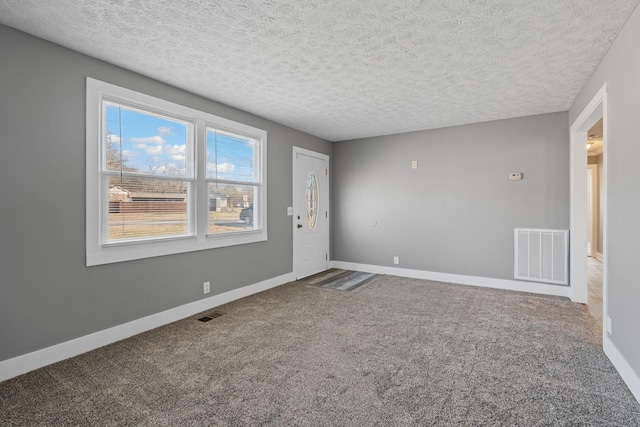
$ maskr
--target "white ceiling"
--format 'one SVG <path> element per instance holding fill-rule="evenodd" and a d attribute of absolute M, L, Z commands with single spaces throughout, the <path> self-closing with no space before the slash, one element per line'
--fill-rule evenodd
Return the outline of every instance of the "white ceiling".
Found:
<path fill-rule="evenodd" d="M 639 0 L 289 0 L 112 0 L 108 1 L 46 0 L 0 0 L 0 22 L 75 50 L 331 141 L 397 133 L 566 110 L 568 109 Z"/>

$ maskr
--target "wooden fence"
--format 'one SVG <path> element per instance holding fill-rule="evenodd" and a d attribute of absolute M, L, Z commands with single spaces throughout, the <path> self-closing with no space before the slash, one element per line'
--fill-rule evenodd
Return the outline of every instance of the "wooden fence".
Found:
<path fill-rule="evenodd" d="M 109 201 L 109 213 L 134 213 L 157 212 L 186 212 L 187 206 L 186 202 L 166 201 L 136 201 L 132 202 L 128 201 Z"/>

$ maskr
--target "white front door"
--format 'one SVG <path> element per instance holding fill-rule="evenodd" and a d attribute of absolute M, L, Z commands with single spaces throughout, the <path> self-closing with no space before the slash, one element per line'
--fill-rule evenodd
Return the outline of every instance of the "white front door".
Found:
<path fill-rule="evenodd" d="M 297 279 L 309 276 L 327 269 L 328 265 L 329 227 L 328 208 L 329 197 L 328 170 L 329 156 L 293 146 L 293 254 L 294 272 Z"/>

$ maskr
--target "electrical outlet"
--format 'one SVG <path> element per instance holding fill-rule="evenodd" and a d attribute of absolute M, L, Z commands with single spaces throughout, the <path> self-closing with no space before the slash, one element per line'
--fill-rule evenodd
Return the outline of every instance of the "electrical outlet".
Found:
<path fill-rule="evenodd" d="M 418 167 L 418 162 L 417 160 L 413 160 L 411 163 L 412 169 L 417 169 Z"/>
<path fill-rule="evenodd" d="M 203 283 L 203 293 L 206 294 L 210 293 L 210 283 L 211 282 L 207 281 Z"/>
<path fill-rule="evenodd" d="M 399 256 L 394 256 L 393 261 L 394 264 L 398 265 L 399 263 Z"/>
<path fill-rule="evenodd" d="M 612 320 L 611 318 L 607 316 L 607 320 L 606 329 L 609 335 L 613 334 L 612 333 Z"/>

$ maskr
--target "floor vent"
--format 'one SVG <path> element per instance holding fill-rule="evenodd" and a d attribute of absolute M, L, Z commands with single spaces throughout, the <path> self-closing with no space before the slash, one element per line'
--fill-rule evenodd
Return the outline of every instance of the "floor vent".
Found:
<path fill-rule="evenodd" d="M 555 230 L 515 228 L 514 233 L 514 277 L 517 279 L 557 284 L 568 285 L 568 230 Z"/>
<path fill-rule="evenodd" d="M 209 314 L 198 319 L 199 321 L 203 322 L 207 322 L 216 318 L 223 316 L 223 313 L 219 312 L 213 312 Z"/>

